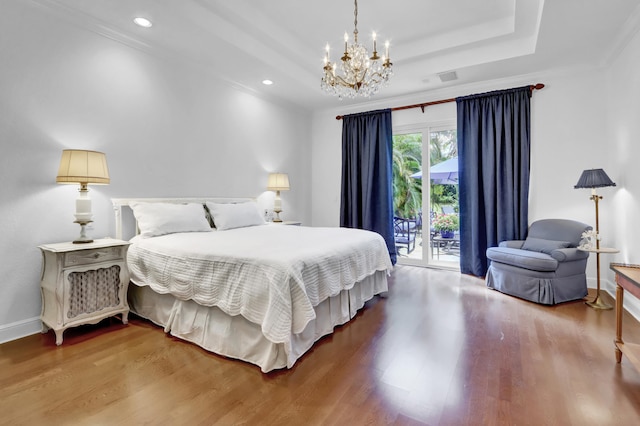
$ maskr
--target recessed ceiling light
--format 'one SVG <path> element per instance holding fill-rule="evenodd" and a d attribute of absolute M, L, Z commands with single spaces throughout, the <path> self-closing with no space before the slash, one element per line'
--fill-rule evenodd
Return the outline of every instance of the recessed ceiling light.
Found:
<path fill-rule="evenodd" d="M 137 17 L 133 19 L 134 23 L 141 27 L 148 28 L 152 27 L 153 24 L 152 23 L 149 19 L 142 17 Z"/>
<path fill-rule="evenodd" d="M 273 83 L 274 82 L 268 79 L 266 79 L 261 82 L 265 85 L 272 85 Z"/>

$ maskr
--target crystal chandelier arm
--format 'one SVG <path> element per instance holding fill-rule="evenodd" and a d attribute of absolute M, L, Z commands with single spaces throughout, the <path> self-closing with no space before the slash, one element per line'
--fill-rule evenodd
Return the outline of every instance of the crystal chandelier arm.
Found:
<path fill-rule="evenodd" d="M 351 83 L 346 80 L 341 76 L 340 75 L 336 75 L 334 78 L 335 82 L 340 85 L 345 87 L 354 88 L 357 86 L 357 83 Z"/>

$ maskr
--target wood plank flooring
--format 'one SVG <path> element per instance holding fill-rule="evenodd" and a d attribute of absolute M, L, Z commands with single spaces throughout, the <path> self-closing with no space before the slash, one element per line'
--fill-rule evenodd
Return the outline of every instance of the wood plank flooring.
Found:
<path fill-rule="evenodd" d="M 400 266 L 392 274 L 388 299 L 374 298 L 353 321 L 321 340 L 292 369 L 263 374 L 256 366 L 220 357 L 166 335 L 159 327 L 134 317 L 127 327 L 114 320 L 66 331 L 63 346 L 56 347 L 53 331 L 0 345 L 0 424 L 57 424 L 265 425 L 640 425 L 640 375 L 626 359 L 616 365 L 614 353 L 615 317 L 613 311 L 595 311 L 579 301 L 552 307 L 536 305 L 487 289 L 482 280 L 446 271 Z M 640 324 L 625 313 L 623 339 L 640 343 Z"/>

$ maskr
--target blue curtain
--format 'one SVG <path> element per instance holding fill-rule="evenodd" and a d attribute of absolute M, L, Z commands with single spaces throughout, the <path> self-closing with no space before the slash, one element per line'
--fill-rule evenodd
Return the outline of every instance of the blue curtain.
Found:
<path fill-rule="evenodd" d="M 392 263 L 396 264 L 396 252 L 393 228 L 392 159 L 393 140 L 392 136 L 391 109 L 381 110 L 343 116 L 342 147 L 342 181 L 340 226 L 363 229 L 377 232 L 385 239 Z"/>
<path fill-rule="evenodd" d="M 457 125 L 459 164 L 459 202 L 461 246 L 460 261 L 461 273 L 485 277 L 488 267 L 486 249 L 504 240 L 525 239 L 528 226 L 528 209 L 530 154 L 530 105 L 531 89 L 527 87 L 517 88 L 457 98 Z"/>

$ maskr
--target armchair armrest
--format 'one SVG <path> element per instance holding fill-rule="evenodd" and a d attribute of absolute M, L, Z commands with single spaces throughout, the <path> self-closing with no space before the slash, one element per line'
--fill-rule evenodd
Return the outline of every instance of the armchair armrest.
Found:
<path fill-rule="evenodd" d="M 559 262 L 563 262 L 580 260 L 588 258 L 590 252 L 583 251 L 576 248 L 562 248 L 560 249 L 556 249 L 551 251 L 550 255 Z"/>
<path fill-rule="evenodd" d="M 507 240 L 499 243 L 499 247 L 513 248 L 517 249 L 521 249 L 525 241 L 523 240 Z"/>

